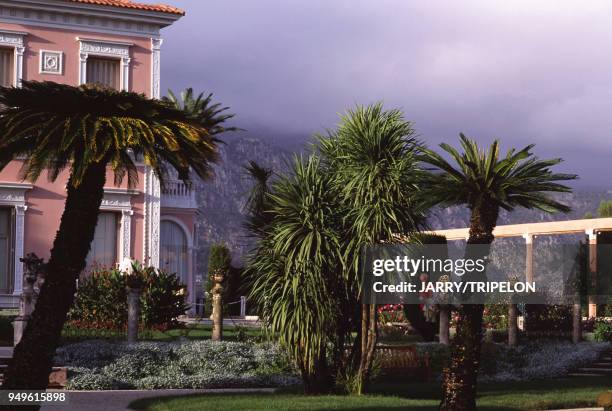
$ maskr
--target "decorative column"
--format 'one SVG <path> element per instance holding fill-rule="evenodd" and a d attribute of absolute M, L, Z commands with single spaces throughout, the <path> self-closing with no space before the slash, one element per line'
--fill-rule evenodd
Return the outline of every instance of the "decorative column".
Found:
<path fill-rule="evenodd" d="M 151 38 L 152 56 L 152 75 L 151 94 L 152 98 L 159 99 L 161 95 L 160 84 L 161 48 L 162 43 L 163 45 L 163 40 L 159 38 Z"/>
<path fill-rule="evenodd" d="M 86 84 L 87 80 L 87 75 L 86 77 L 87 69 L 87 65 L 88 53 L 83 53 L 82 51 L 79 55 L 79 62 L 80 66 L 79 75 L 79 84 Z"/>
<path fill-rule="evenodd" d="M 144 245 L 144 262 L 148 265 L 159 268 L 160 256 L 159 258 L 160 242 L 161 192 L 160 182 L 150 166 L 145 166 L 145 202 Z"/>
<path fill-rule="evenodd" d="M 440 304 L 438 304 L 439 312 L 439 343 L 446 345 L 450 344 L 450 313 L 451 315 L 450 305 L 448 304 L 449 296 L 442 292 Z M 437 280 L 440 282 L 450 282 L 450 275 L 443 275 Z"/>
<path fill-rule="evenodd" d="M 128 343 L 136 343 L 138 339 L 139 320 L 140 308 L 140 295 L 143 284 L 139 272 L 135 270 L 132 274 L 128 275 L 126 291 L 127 291 L 128 317 L 127 320 L 127 339 Z"/>
<path fill-rule="evenodd" d="M 15 69 L 15 83 L 16 87 L 22 87 L 23 67 L 23 60 L 25 48 L 24 46 L 15 46 L 15 56 L 16 60 Z"/>
<path fill-rule="evenodd" d="M 533 246 L 534 234 L 526 233 L 522 235 L 525 240 L 526 251 L 525 255 L 525 280 L 528 282 L 534 282 L 534 277 Z M 527 305 L 525 305 L 525 311 L 523 317 L 523 331 L 528 331 L 528 318 Z"/>
<path fill-rule="evenodd" d="M 122 210 L 121 222 L 120 243 L 120 250 L 119 261 L 122 261 L 127 258 L 130 259 L 131 257 L 131 223 L 133 212 L 130 208 L 130 210 Z"/>
<path fill-rule="evenodd" d="M 25 272 L 20 281 L 23 285 L 20 297 L 19 315 L 13 320 L 14 340 L 14 346 L 19 343 L 35 306 L 37 297 L 37 293 L 44 280 L 44 263 L 43 259 L 37 257 L 35 253 L 30 253 L 25 257 L 20 259 L 20 265 L 25 266 Z M 22 266 L 20 271 L 24 272 Z"/>
<path fill-rule="evenodd" d="M 512 300 L 508 307 L 508 345 L 512 347 L 516 346 L 518 343 L 518 325 L 517 327 L 518 312 L 517 305 Z"/>
<path fill-rule="evenodd" d="M 527 233 L 522 235 L 525 240 L 526 248 L 526 259 L 525 277 L 527 282 L 534 282 L 533 259 L 533 240 L 535 236 L 531 234 Z"/>
<path fill-rule="evenodd" d="M 24 256 L 24 246 L 25 224 L 25 212 L 27 209 L 27 205 L 15 205 L 15 240 L 14 247 L 15 245 L 14 260 L 14 280 L 13 295 L 21 295 L 22 290 L 24 275 L 22 260 Z"/>
<path fill-rule="evenodd" d="M 131 59 L 128 57 L 122 57 L 121 60 L 121 90 L 124 91 L 129 91 L 129 84 L 130 78 L 129 73 L 130 63 Z"/>
<path fill-rule="evenodd" d="M 591 229 L 585 232 L 588 237 L 589 244 L 588 248 L 589 262 L 588 293 L 588 317 L 591 318 L 597 317 L 597 303 L 596 299 L 597 287 L 597 232 Z"/>
<path fill-rule="evenodd" d="M 581 341 L 582 337 L 582 328 L 581 323 L 582 319 L 581 306 L 581 298 L 580 293 L 581 292 L 577 291 L 574 296 L 572 311 L 572 339 L 573 343 L 577 343 Z"/>
<path fill-rule="evenodd" d="M 214 281 L 214 285 L 212 291 L 213 296 L 212 299 L 212 317 L 213 321 L 212 338 L 213 341 L 218 341 L 222 340 L 223 329 L 222 296 L 221 294 L 223 290 L 223 288 L 221 284 L 224 279 L 224 273 L 220 270 L 215 272 L 212 276 L 212 280 Z"/>

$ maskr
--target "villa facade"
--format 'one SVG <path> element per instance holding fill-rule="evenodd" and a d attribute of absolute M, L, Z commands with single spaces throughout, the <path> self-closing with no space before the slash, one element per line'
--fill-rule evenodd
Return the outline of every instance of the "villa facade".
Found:
<path fill-rule="evenodd" d="M 160 31 L 183 16 L 183 11 L 169 6 L 140 4 L 125 0 L 5 0 L 0 3 L 0 85 L 20 87 L 22 80 L 51 81 L 73 85 L 88 83 L 101 83 L 114 88 L 142 93 L 153 98 L 160 98 L 160 57 L 162 41 Z M 125 258 L 133 258 L 177 273 L 188 287 L 190 298 L 193 302 L 195 285 L 193 246 L 196 206 L 194 191 L 178 180 L 170 181 L 162 193 L 158 178 L 143 163 L 138 168 L 139 179 L 136 187 L 112 187 L 112 175 L 109 171 L 100 215 L 88 261 L 89 268 L 95 265 L 114 266 Z M 34 183 L 22 181 L 19 174 L 23 161 L 17 159 L 0 172 L 0 307 L 16 307 L 22 290 L 23 266 L 19 259 L 31 251 L 47 260 L 64 206 L 68 173 L 64 173 L 53 183 L 44 175 Z"/>

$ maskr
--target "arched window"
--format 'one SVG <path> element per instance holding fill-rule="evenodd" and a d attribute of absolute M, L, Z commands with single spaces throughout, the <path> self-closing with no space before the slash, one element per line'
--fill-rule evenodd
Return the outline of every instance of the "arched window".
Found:
<path fill-rule="evenodd" d="M 188 247 L 186 235 L 181 227 L 176 222 L 164 220 L 161 224 L 160 264 L 161 268 L 171 273 L 176 273 L 180 278 L 182 283 L 187 284 L 188 268 Z"/>

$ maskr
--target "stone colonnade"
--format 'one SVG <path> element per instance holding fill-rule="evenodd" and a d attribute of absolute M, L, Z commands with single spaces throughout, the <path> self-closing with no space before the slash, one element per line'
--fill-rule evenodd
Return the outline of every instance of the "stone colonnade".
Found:
<path fill-rule="evenodd" d="M 565 221 L 497 226 L 494 232 L 495 238 L 520 237 L 525 239 L 526 254 L 525 261 L 525 281 L 530 282 L 534 281 L 534 239 L 539 235 L 579 234 L 584 233 L 588 239 L 589 259 L 588 263 L 590 284 L 589 288 L 595 291 L 597 284 L 597 255 L 598 233 L 604 231 L 612 231 L 612 218 L 600 218 L 595 219 L 569 220 Z M 581 322 L 582 318 L 580 301 L 578 299 L 573 306 L 573 326 L 572 339 L 575 343 L 581 340 Z M 465 240 L 468 236 L 468 228 L 459 229 L 439 230 L 433 233 L 444 236 L 450 241 L 455 240 Z M 597 307 L 595 296 L 589 296 L 588 305 L 588 318 L 597 317 Z M 516 307 L 510 304 L 509 311 L 509 317 L 515 318 Z M 515 333 L 517 325 L 509 323 L 509 336 Z M 511 345 L 516 343 L 515 338 L 508 338 Z"/>

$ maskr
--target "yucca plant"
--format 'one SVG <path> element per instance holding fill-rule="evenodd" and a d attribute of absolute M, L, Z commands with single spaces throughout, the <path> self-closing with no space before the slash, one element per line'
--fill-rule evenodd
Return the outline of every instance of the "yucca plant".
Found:
<path fill-rule="evenodd" d="M 500 156 L 499 141 L 494 141 L 488 150 L 481 150 L 476 142 L 460 134 L 461 152 L 446 143 L 439 146 L 452 158 L 453 164 L 434 151 L 425 150 L 424 161 L 433 167 L 432 173 L 423 179 L 424 197 L 430 205 L 436 204 L 445 206 L 466 205 L 471 212 L 467 254 L 471 245 L 479 244 L 479 253 L 487 253 L 494 238 L 493 232 L 501 209 L 511 211 L 518 207 L 541 210 L 547 212 L 569 212 L 569 207 L 555 200 L 549 193 L 564 193 L 572 190 L 559 182 L 577 178 L 574 174 L 553 173 L 551 168 L 560 163 L 561 159 L 540 160 L 532 154 L 533 144 L 520 150 L 510 149 L 504 157 Z M 476 409 L 476 389 L 482 334 L 483 304 L 464 304 L 458 306 L 457 332 L 451 347 L 451 363 L 443 372 L 443 396 L 440 410 L 466 411 Z M 468 273 L 462 279 L 470 281 Z"/>
<path fill-rule="evenodd" d="M 348 240 L 345 248 L 345 278 L 356 299 L 362 294 L 358 271 L 359 254 L 363 246 L 399 242 L 417 232 L 424 222 L 424 210 L 418 198 L 418 182 L 421 175 L 418 159 L 422 149 L 411 123 L 405 120 L 400 110 L 385 110 L 381 103 L 365 106 L 359 106 L 342 117 L 337 129 L 317 138 L 318 147 L 323 157 L 327 171 L 331 176 L 331 186 L 338 197 L 339 206 L 343 211 L 343 230 L 346 230 Z M 355 366 L 357 373 L 354 389 L 359 394 L 364 392 L 369 379 L 377 338 L 377 312 L 375 304 L 363 304 L 361 310 L 361 325 L 358 331 L 361 339 L 359 354 Z"/>
<path fill-rule="evenodd" d="M 300 370 L 306 393 L 319 393 L 328 392 L 334 388 L 332 367 L 328 361 L 330 347 L 344 351 L 343 335 L 337 336 L 338 323 L 347 320 L 342 314 L 342 302 L 346 300 L 342 278 L 342 243 L 337 230 L 340 217 L 335 195 L 331 189 L 329 175 L 322 171 L 319 157 L 311 156 L 307 158 L 296 157 L 287 175 L 281 175 L 271 186 L 267 195 L 266 210 L 270 222 L 263 231 L 258 231 L 259 243 L 249 262 L 248 271 L 253 281 L 252 298 L 263 310 L 263 318 L 269 329 L 289 351 Z"/>
<path fill-rule="evenodd" d="M 208 130 L 190 116 L 164 102 L 149 99 L 140 94 L 85 85 L 76 87 L 48 82 L 24 82 L 22 88 L 0 88 L 0 170 L 17 157 L 23 158 L 23 178 L 35 182 L 45 169 L 50 179 L 55 180 L 63 169 L 70 170 L 65 207 L 46 268 L 46 279 L 39 296 L 36 307 L 8 367 L 3 385 L 3 389 L 46 389 L 53 356 L 59 343 L 61 330 L 74 298 L 76 279 L 84 268 L 94 233 L 106 181 L 107 167 L 114 172 L 114 183 L 119 184 L 126 175 L 131 186 L 136 185 L 137 173 L 136 161 L 142 160 L 164 183 L 168 168 L 175 169 L 180 179 L 190 182 L 191 170 L 203 178 L 211 177 L 211 163 L 217 159 L 216 141 Z"/>

